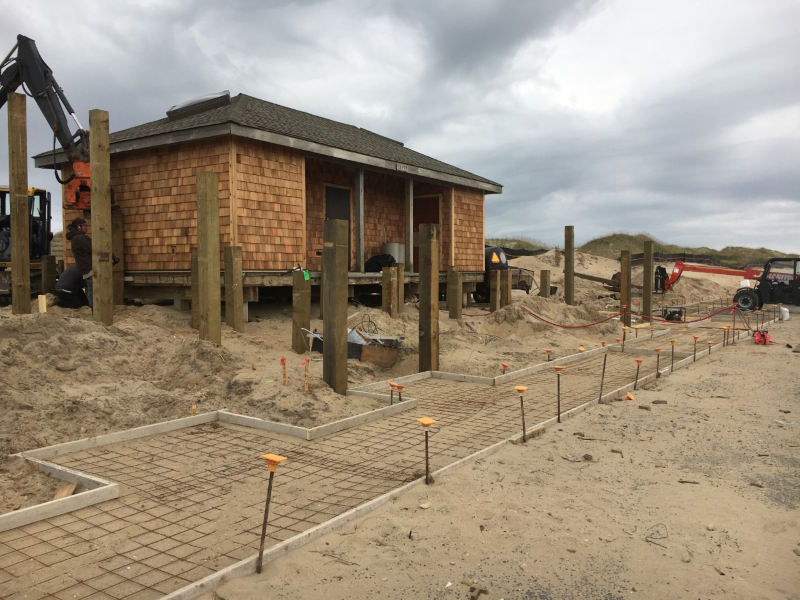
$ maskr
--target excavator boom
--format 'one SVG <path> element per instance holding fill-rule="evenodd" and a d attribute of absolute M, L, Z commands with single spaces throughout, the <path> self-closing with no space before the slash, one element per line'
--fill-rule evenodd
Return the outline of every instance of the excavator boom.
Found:
<path fill-rule="evenodd" d="M 751 279 L 758 280 L 763 272 L 763 268 L 759 269 L 737 269 L 722 267 L 687 264 L 680 261 L 676 261 L 669 279 L 665 283 L 665 289 L 670 292 L 684 271 L 736 276 L 745 279 Z"/>

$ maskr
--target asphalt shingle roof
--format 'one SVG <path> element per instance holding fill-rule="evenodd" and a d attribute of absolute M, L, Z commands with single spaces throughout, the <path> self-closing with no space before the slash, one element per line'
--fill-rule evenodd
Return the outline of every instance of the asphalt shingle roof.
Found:
<path fill-rule="evenodd" d="M 279 105 L 240 93 L 232 99 L 230 105 L 210 109 L 204 112 L 172 121 L 165 118 L 113 133 L 109 137 L 111 144 L 163 134 L 228 123 L 234 123 L 242 126 L 283 135 L 403 164 L 495 185 L 501 185 L 492 181 L 407 148 L 400 143 L 367 130 Z"/>

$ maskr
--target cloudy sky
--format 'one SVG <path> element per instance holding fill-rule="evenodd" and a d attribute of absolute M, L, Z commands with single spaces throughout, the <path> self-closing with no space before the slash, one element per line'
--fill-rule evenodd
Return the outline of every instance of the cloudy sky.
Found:
<path fill-rule="evenodd" d="M 487 235 L 524 235 L 555 245 L 563 244 L 563 225 L 575 225 L 577 244 L 614 231 L 647 232 L 664 241 L 694 246 L 747 245 L 800 253 L 800 2 L 775 0 L 444 0 L 240 1 L 134 0 L 57 2 L 0 0 L 0 56 L 11 50 L 19 32 L 33 38 L 87 128 L 91 108 L 109 110 L 113 131 L 161 118 L 172 104 L 210 92 L 228 89 L 362 127 L 405 142 L 407 146 L 503 184 L 504 194 L 487 197 Z M 53 139 L 34 102 L 28 101 L 29 154 L 50 148 Z M 0 114 L 0 181 L 8 182 L 6 108 Z M 30 166 L 30 183 L 57 191 L 52 174 Z"/>

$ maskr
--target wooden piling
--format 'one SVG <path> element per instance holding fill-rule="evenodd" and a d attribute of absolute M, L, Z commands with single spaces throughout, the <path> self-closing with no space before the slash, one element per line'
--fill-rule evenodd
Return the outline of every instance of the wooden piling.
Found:
<path fill-rule="evenodd" d="M 654 278 L 654 243 L 652 240 L 644 241 L 643 272 L 643 297 L 641 311 L 642 317 L 650 321 L 652 317 Z"/>
<path fill-rule="evenodd" d="M 396 307 L 398 316 L 403 315 L 405 308 L 405 264 L 399 263 L 395 265 L 397 272 L 397 298 Z"/>
<path fill-rule="evenodd" d="M 41 272 L 42 294 L 55 294 L 55 285 L 57 280 L 56 257 L 51 255 L 46 255 L 41 257 L 41 263 L 42 267 Z"/>
<path fill-rule="evenodd" d="M 220 243 L 218 177 L 214 172 L 197 172 L 197 179 L 198 253 L 198 272 L 199 336 L 201 340 L 207 340 L 221 346 L 221 292 L 220 269 Z"/>
<path fill-rule="evenodd" d="M 447 305 L 450 319 L 462 319 L 462 299 L 463 277 L 461 272 L 456 268 L 452 266 L 448 268 L 447 277 Z"/>
<path fill-rule="evenodd" d="M 113 293 L 113 301 L 114 305 L 120 305 L 124 304 L 124 270 L 125 266 L 124 249 L 124 216 L 121 208 L 112 208 L 111 216 L 112 230 L 112 252 L 119 260 L 118 264 L 112 265 Z"/>
<path fill-rule="evenodd" d="M 501 276 L 499 270 L 490 270 L 489 273 L 490 300 L 490 304 L 489 308 L 491 312 L 497 311 L 501 305 Z"/>
<path fill-rule="evenodd" d="M 397 269 L 393 266 L 389 267 L 383 267 L 382 272 L 382 310 L 388 314 L 392 318 L 398 318 L 397 305 L 398 294 L 397 291 Z"/>
<path fill-rule="evenodd" d="M 565 249 L 564 276 L 565 282 L 564 297 L 566 305 L 575 305 L 574 290 L 574 226 L 565 226 Z"/>
<path fill-rule="evenodd" d="M 539 296 L 545 298 L 550 298 L 550 270 L 541 270 L 540 273 Z"/>
<path fill-rule="evenodd" d="M 511 272 L 508 268 L 507 270 L 500 271 L 500 308 L 510 305 L 510 292 L 511 280 L 510 276 Z"/>
<path fill-rule="evenodd" d="M 31 314 L 30 263 L 30 231 L 28 195 L 27 147 L 26 98 L 24 94 L 10 93 L 8 97 L 8 125 L 10 220 L 11 232 L 11 272 L 12 314 Z"/>
<path fill-rule="evenodd" d="M 199 329 L 199 313 L 200 309 L 199 296 L 199 282 L 198 259 L 198 254 L 197 247 L 193 247 L 190 249 L 191 263 L 191 320 L 191 327 L 195 329 Z"/>
<path fill-rule="evenodd" d="M 242 264 L 242 248 L 238 246 L 229 246 L 224 248 L 225 297 L 225 308 L 226 324 L 239 333 L 244 332 L 244 312 Z"/>
<path fill-rule="evenodd" d="M 344 395 L 347 389 L 347 288 L 349 255 L 348 222 L 343 220 L 327 220 L 324 224 L 322 287 L 321 295 L 324 300 L 323 333 L 323 379 L 336 393 Z"/>
<path fill-rule="evenodd" d="M 305 278 L 303 271 L 295 271 L 293 274 L 292 303 L 292 312 L 293 316 L 292 331 L 292 347 L 293 351 L 299 354 L 305 353 L 308 348 L 308 343 L 307 333 L 302 330 L 310 330 L 311 292 L 311 282 Z"/>
<path fill-rule="evenodd" d="M 630 251 L 624 249 L 621 253 L 620 264 L 620 271 L 621 275 L 620 282 L 620 296 L 621 312 L 629 312 L 632 310 L 631 297 L 631 268 Z M 622 322 L 624 326 L 631 326 L 631 315 L 623 315 Z"/>
<path fill-rule="evenodd" d="M 114 286 L 113 288 L 111 192 L 109 145 L 109 112 L 93 108 L 89 114 L 90 136 L 91 207 L 92 267 L 93 302 L 93 313 L 95 321 L 108 325 L 113 325 Z"/>
<path fill-rule="evenodd" d="M 419 372 L 439 370 L 439 252 L 440 234 L 438 225 L 430 224 L 421 224 L 419 233 L 420 247 L 419 257 L 420 259 L 419 272 Z"/>

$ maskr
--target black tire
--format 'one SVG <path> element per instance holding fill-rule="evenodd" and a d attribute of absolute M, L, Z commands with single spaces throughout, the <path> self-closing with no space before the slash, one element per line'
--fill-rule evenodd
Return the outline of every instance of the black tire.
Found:
<path fill-rule="evenodd" d="M 761 305 L 759 295 L 754 291 L 750 289 L 741 289 L 735 294 L 733 301 L 741 311 L 753 311 Z"/>
<path fill-rule="evenodd" d="M 473 293 L 473 297 L 476 303 L 488 303 L 490 298 L 490 294 L 489 289 L 481 284 L 479 284 L 476 289 Z"/>
<path fill-rule="evenodd" d="M 530 294 L 531 289 L 528 283 L 524 281 L 519 283 L 518 289 L 522 290 L 526 292 L 526 294 Z"/>

